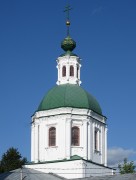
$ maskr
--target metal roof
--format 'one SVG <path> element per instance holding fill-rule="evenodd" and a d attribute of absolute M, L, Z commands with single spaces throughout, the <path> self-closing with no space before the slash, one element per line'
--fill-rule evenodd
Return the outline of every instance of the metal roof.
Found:
<path fill-rule="evenodd" d="M 90 109 L 99 114 L 102 115 L 102 111 L 100 106 L 96 99 L 90 94 L 82 88 L 80 86 L 71 84 L 63 84 L 65 85 L 60 85 L 56 86 L 49 91 L 44 97 L 39 106 L 37 111 L 40 111 L 53 109 L 63 107 L 69 107 L 86 109 Z"/>
<path fill-rule="evenodd" d="M 118 175 L 104 176 L 95 177 L 83 178 L 76 179 L 77 180 L 136 180 L 136 173 L 134 174 L 127 174 L 119 175 L 121 174 Z M 76 180 L 74 179 L 72 179 L 72 180 Z"/>
<path fill-rule="evenodd" d="M 0 174 L 0 180 L 21 180 L 21 176 L 22 178 L 22 180 L 64 180 L 65 178 L 60 177 L 54 174 L 50 174 L 49 172 L 49 174 L 43 173 L 39 171 L 33 170 L 34 169 L 23 168 L 21 174 L 21 169 L 19 169 L 9 172 Z M 136 173 L 132 174 L 116 175 L 109 176 L 105 176 L 91 177 L 87 178 L 71 179 L 72 180 L 136 180 Z"/>
<path fill-rule="evenodd" d="M 23 167 L 22 172 L 21 174 L 21 169 L 19 169 L 9 172 L 0 174 L 0 180 L 21 180 L 21 176 L 22 178 L 22 180 L 61 180 L 65 178 L 63 178 L 53 174 L 48 174 L 37 171 L 32 169 L 24 168 Z"/>

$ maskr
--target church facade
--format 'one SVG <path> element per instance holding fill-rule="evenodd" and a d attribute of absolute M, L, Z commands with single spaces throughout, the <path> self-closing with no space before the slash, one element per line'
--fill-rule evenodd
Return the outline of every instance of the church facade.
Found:
<path fill-rule="evenodd" d="M 69 29 L 70 23 L 68 18 L 66 23 L 68 30 L 67 37 L 61 42 L 61 47 L 65 52 L 57 58 L 57 68 L 58 72 L 57 85 L 50 90 L 43 98 L 38 108 L 35 113 L 32 117 L 31 134 L 31 164 L 24 166 L 26 167 L 36 169 L 42 172 L 48 173 L 51 172 L 66 178 L 78 178 L 94 176 L 109 175 L 113 175 L 113 169 L 108 167 L 107 166 L 107 130 L 106 117 L 102 113 L 101 107 L 95 98 L 89 93 L 81 87 L 80 73 L 81 69 L 81 62 L 80 57 L 73 53 L 76 46 L 76 42 L 70 37 L 69 33 Z"/>

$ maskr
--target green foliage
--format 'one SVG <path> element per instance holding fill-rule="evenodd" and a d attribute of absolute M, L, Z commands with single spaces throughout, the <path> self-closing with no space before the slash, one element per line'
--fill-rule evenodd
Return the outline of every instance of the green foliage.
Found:
<path fill-rule="evenodd" d="M 27 159 L 26 158 L 22 158 L 21 154 L 19 153 L 18 149 L 16 149 L 12 147 L 8 149 L 7 152 L 2 155 L 2 158 L 0 162 L 0 173 L 10 171 L 16 169 L 21 168 L 21 166 L 25 164 L 27 161 Z"/>
<path fill-rule="evenodd" d="M 126 159 L 125 157 L 124 162 L 121 166 L 121 164 L 118 165 L 119 170 L 121 174 L 132 173 L 136 172 L 135 171 L 135 168 L 136 166 L 135 166 L 133 161 L 129 162 L 127 161 L 127 157 Z"/>
<path fill-rule="evenodd" d="M 0 173 L 3 173 L 4 171 L 2 167 L 1 166 L 1 160 L 0 163 Z"/>

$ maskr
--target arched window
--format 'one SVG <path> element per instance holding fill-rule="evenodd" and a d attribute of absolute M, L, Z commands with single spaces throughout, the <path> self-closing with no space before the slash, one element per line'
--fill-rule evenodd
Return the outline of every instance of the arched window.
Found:
<path fill-rule="evenodd" d="M 76 127 L 72 127 L 71 136 L 71 145 L 74 146 L 79 146 L 80 144 L 80 129 L 79 128 L 75 126 Z"/>
<path fill-rule="evenodd" d="M 63 66 L 62 71 L 62 77 L 65 77 L 66 75 L 66 66 Z"/>
<path fill-rule="evenodd" d="M 97 152 L 98 150 L 98 131 L 99 130 L 95 129 L 94 136 L 94 147 Z"/>
<path fill-rule="evenodd" d="M 70 76 L 74 76 L 74 68 L 71 64 L 70 69 Z"/>
<path fill-rule="evenodd" d="M 49 146 L 56 146 L 56 128 L 55 127 L 51 127 L 50 129 L 49 127 Z"/>

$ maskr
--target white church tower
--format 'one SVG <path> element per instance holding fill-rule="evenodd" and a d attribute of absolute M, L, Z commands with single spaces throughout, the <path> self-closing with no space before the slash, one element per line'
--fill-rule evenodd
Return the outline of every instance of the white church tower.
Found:
<path fill-rule="evenodd" d="M 76 42 L 70 37 L 69 30 L 70 23 L 69 18 L 69 14 L 70 6 L 66 6 L 66 11 L 68 15 L 66 23 L 68 32 L 67 33 L 67 37 L 62 41 L 61 46 L 65 53 L 57 58 L 57 66 L 58 74 L 57 85 L 50 90 L 43 98 L 38 108 L 35 113 L 32 117 L 31 134 L 31 165 L 26 165 L 26 167 L 37 169 L 41 171 L 46 173 L 51 172 L 67 178 L 79 178 L 93 176 L 105 175 L 109 175 L 113 174 L 113 170 L 107 166 L 107 130 L 106 117 L 102 113 L 101 107 L 95 98 L 80 86 L 81 82 L 80 78 L 81 62 L 79 56 L 78 56 L 72 52 L 76 46 Z"/>

